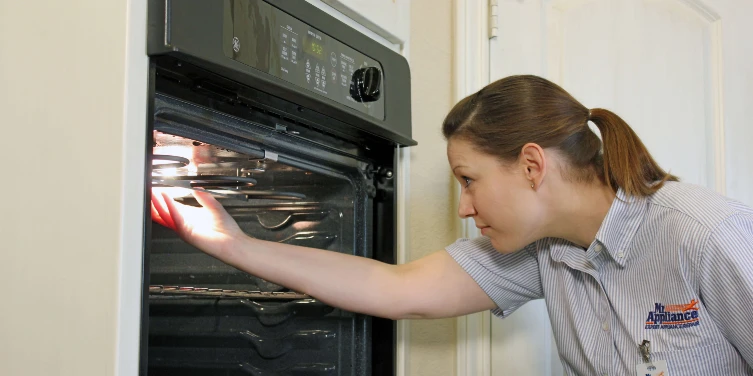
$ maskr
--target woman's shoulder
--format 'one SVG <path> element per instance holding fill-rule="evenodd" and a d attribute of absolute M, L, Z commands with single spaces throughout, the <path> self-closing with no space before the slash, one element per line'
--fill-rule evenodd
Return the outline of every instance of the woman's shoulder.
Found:
<path fill-rule="evenodd" d="M 708 229 L 716 228 L 722 222 L 728 218 L 736 215 L 740 215 L 753 217 L 753 209 L 745 204 L 720 194 L 706 187 L 694 184 L 678 182 L 666 182 L 662 188 L 648 198 L 649 206 L 668 209 L 680 215 L 688 217 L 698 222 Z"/>

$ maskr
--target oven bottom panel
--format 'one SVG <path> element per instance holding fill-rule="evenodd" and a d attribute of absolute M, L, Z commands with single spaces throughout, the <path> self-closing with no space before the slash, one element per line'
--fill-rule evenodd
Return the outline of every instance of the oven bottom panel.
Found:
<path fill-rule="evenodd" d="M 369 333 L 370 318 L 329 307 L 313 299 L 285 301 L 254 301 L 243 299 L 197 299 L 189 297 L 159 297 L 150 298 L 149 361 L 149 375 L 355 375 L 369 375 L 370 339 L 365 333 Z"/>

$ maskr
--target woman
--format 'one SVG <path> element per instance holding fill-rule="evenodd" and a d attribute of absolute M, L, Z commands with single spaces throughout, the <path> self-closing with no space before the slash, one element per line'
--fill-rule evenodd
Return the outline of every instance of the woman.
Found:
<path fill-rule="evenodd" d="M 484 236 L 473 240 L 463 239 L 434 254 L 403 265 L 390 265 L 354 256 L 263 241 L 248 237 L 208 193 L 194 193 L 203 208 L 183 206 L 164 196 L 153 195 L 153 220 L 176 230 L 183 239 L 211 255 L 246 272 L 311 295 L 335 307 L 392 319 L 452 317 L 490 309 L 503 318 L 531 299 L 545 298 L 562 363 L 568 374 L 589 375 L 655 375 L 753 375 L 753 209 L 699 187 L 682 183 L 659 167 L 634 132 L 616 115 L 604 109 L 587 109 L 557 85 L 536 76 L 513 76 L 493 83 L 455 105 L 443 123 L 450 167 L 462 186 L 458 215 L 473 218 Z M 589 120 L 598 126 L 604 144 L 588 126 Z"/>

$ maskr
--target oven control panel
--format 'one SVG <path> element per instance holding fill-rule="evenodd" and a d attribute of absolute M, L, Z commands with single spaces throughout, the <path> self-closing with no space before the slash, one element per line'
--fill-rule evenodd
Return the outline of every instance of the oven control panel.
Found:
<path fill-rule="evenodd" d="M 223 49 L 226 56 L 235 60 L 381 120 L 384 120 L 384 107 L 383 72 L 380 63 L 342 43 L 333 37 L 318 30 L 261 0 L 224 0 Z"/>

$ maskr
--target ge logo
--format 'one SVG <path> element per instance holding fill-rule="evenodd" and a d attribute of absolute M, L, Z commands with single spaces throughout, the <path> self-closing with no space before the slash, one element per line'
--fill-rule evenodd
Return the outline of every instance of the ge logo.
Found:
<path fill-rule="evenodd" d="M 239 37 L 233 37 L 232 42 L 232 44 L 234 52 L 238 53 L 240 49 L 240 42 L 238 38 Z"/>

